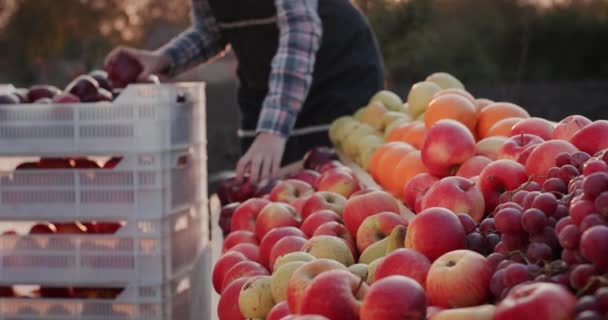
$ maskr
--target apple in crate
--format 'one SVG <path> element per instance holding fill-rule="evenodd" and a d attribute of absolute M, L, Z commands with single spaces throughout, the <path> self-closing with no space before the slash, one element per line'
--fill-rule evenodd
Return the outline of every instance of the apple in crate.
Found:
<path fill-rule="evenodd" d="M 81 75 L 68 84 L 64 91 L 72 94 L 80 98 L 81 101 L 86 102 L 92 102 L 97 100 L 97 96 L 99 87 L 99 83 L 92 77 L 88 75 Z"/>
<path fill-rule="evenodd" d="M 250 182 L 248 178 L 246 178 L 242 181 L 238 181 L 235 177 L 231 177 L 220 182 L 216 190 L 218 196 L 222 205 L 224 205 L 235 202 L 243 202 L 255 196 L 257 190 L 257 186 Z"/>
<path fill-rule="evenodd" d="M 38 165 L 40 169 L 67 169 L 71 168 L 71 164 L 68 158 L 62 158 L 46 157 L 40 159 Z"/>
<path fill-rule="evenodd" d="M 85 157 L 80 157 L 76 158 L 72 158 L 69 160 L 71 163 L 73 168 L 78 169 L 95 169 L 100 168 L 99 164 L 96 162 L 92 160 Z"/>
<path fill-rule="evenodd" d="M 114 168 L 121 162 L 122 158 L 123 157 L 112 157 L 104 163 L 103 168 L 105 169 L 109 169 Z"/>
<path fill-rule="evenodd" d="M 443 177 L 454 174 L 460 165 L 467 160 L 475 155 L 476 149 L 475 139 L 469 129 L 459 122 L 449 119 L 445 119 L 437 122 L 431 127 L 428 130 L 421 149 L 421 158 L 424 165 L 428 168 L 429 172 L 438 177 Z"/>
<path fill-rule="evenodd" d="M 321 174 L 318 172 L 310 169 L 306 169 L 301 171 L 300 171 L 287 177 L 289 179 L 293 179 L 303 181 L 311 185 L 314 185 L 315 181 L 319 178 Z"/>
<path fill-rule="evenodd" d="M 578 149 L 592 155 L 604 149 L 608 148 L 608 139 L 604 138 L 608 135 L 608 120 L 598 120 L 589 124 L 580 130 L 570 138 L 570 142 Z"/>
<path fill-rule="evenodd" d="M 238 300 L 242 287 L 246 284 L 249 279 L 248 277 L 243 277 L 232 282 L 221 294 L 218 303 L 217 312 L 219 319 L 236 320 L 245 320 L 240 311 Z"/>
<path fill-rule="evenodd" d="M 241 243 L 250 243 L 256 245 L 260 244 L 259 243 L 253 232 L 245 230 L 236 230 L 236 231 L 229 233 L 224 240 L 222 247 L 222 252 L 226 252 L 231 248 Z"/>
<path fill-rule="evenodd" d="M 254 261 L 262 264 L 262 260 L 259 246 L 255 244 L 249 243 L 240 243 L 230 248 L 227 252 L 231 252 L 234 251 L 239 252 L 245 255 L 248 259 L 249 260 Z"/>
<path fill-rule="evenodd" d="M 396 275 L 406 276 L 418 282 L 421 286 L 425 287 L 428 272 L 431 266 L 431 261 L 425 256 L 416 250 L 402 248 L 394 251 L 385 256 L 378 264 L 375 271 L 375 280 L 377 280 Z"/>
<path fill-rule="evenodd" d="M 299 227 L 301 222 L 294 208 L 287 203 L 274 202 L 266 205 L 260 212 L 257 217 L 256 222 L 255 233 L 257 238 L 261 239 L 270 231 L 275 228 L 282 227 Z"/>
<path fill-rule="evenodd" d="M 358 180 L 350 170 L 345 170 L 341 168 L 335 168 L 323 172 L 315 183 L 315 189 L 319 191 L 325 191 L 338 193 L 347 198 L 360 189 L 360 186 Z"/>
<path fill-rule="evenodd" d="M 530 154 L 525 165 L 527 174 L 536 182 L 542 185 L 542 184 L 546 179 L 547 173 L 550 168 L 555 166 L 555 159 L 558 154 L 565 152 L 572 154 L 578 151 L 577 147 L 569 142 L 560 140 L 549 140 L 551 141 L 546 141 L 538 145 Z M 597 140 L 606 140 L 604 139 L 593 139 L 597 136 L 589 136 L 588 139 Z"/>
<path fill-rule="evenodd" d="M 67 92 L 62 92 L 64 93 L 59 94 L 52 98 L 52 102 L 55 103 L 61 103 L 65 104 L 72 103 L 80 103 L 81 99 L 77 96 L 71 93 Z"/>
<path fill-rule="evenodd" d="M 223 279 L 227 271 L 239 262 L 246 261 L 247 257 L 240 252 L 232 251 L 224 254 L 219 258 L 213 267 L 212 274 L 212 283 L 214 288 L 217 293 L 221 293 Z"/>
<path fill-rule="evenodd" d="M 493 211 L 498 204 L 500 195 L 504 192 L 513 190 L 517 188 L 528 180 L 528 175 L 524 166 L 519 163 L 512 160 L 502 159 L 504 160 L 497 160 L 487 165 L 479 175 L 479 187 L 484 197 L 486 209 L 489 212 Z M 536 144 L 530 147 L 537 147 Z"/>
<path fill-rule="evenodd" d="M 329 259 L 316 259 L 298 268 L 292 275 L 289 280 L 287 292 L 287 299 L 290 311 L 295 314 L 299 314 L 302 313 L 303 299 L 304 295 L 312 281 L 318 276 L 323 273 L 332 270 L 342 270 L 349 272 L 347 267 L 337 261 Z M 334 301 L 332 299 L 327 301 Z"/>
<path fill-rule="evenodd" d="M 396 275 L 378 280 L 369 288 L 361 306 L 360 317 L 361 320 L 375 320 L 379 319 L 388 320 L 413 319 L 426 319 L 427 300 L 424 289 L 419 283 L 408 277 Z"/>
<path fill-rule="evenodd" d="M 493 161 L 493 160 L 489 158 L 484 156 L 479 155 L 468 159 L 459 167 L 455 175 L 467 178 L 472 178 L 479 175 L 487 165 Z"/>
<path fill-rule="evenodd" d="M 55 96 L 61 93 L 61 90 L 54 86 L 48 85 L 35 85 L 30 87 L 27 94 L 27 98 L 29 102 L 35 102 L 40 99 L 47 98 L 51 99 Z"/>
<path fill-rule="evenodd" d="M 16 297 L 16 294 L 12 286 L 0 286 L 0 297 L 5 297 L 9 298 L 12 297 Z"/>
<path fill-rule="evenodd" d="M 303 204 L 301 212 L 302 219 L 306 220 L 310 215 L 321 210 L 330 210 L 340 215 L 341 215 L 347 200 L 345 197 L 340 194 L 334 192 L 324 191 L 318 191 L 313 194 L 307 198 L 306 202 Z"/>
<path fill-rule="evenodd" d="M 407 220 L 395 212 L 381 212 L 376 214 L 369 216 L 362 222 L 357 231 L 356 238 L 356 242 L 359 252 L 363 252 L 368 247 L 372 244 L 381 240 L 389 236 L 396 225 L 400 225 L 407 226 L 408 224 Z"/>
<path fill-rule="evenodd" d="M 511 137 L 506 140 L 501 148 L 499 152 L 498 159 L 507 159 L 516 161 L 519 157 L 522 152 L 529 146 L 534 145 L 542 144 L 545 140 L 538 136 L 533 134 L 520 134 Z"/>
<path fill-rule="evenodd" d="M 281 320 L 285 317 L 290 315 L 289 307 L 287 302 L 286 300 L 278 303 L 274 306 L 268 314 L 266 318 L 266 320 Z"/>
<path fill-rule="evenodd" d="M 268 264 L 270 271 L 274 270 L 274 266 L 277 260 L 281 257 L 292 252 L 303 251 L 302 248 L 308 239 L 300 236 L 285 236 L 279 240 L 275 243 L 270 252 L 269 260 Z"/>
<path fill-rule="evenodd" d="M 414 249 L 423 254 L 432 261 L 436 259 L 447 252 L 460 249 L 464 249 L 466 245 L 465 237 L 466 237 L 465 231 L 458 217 L 451 211 L 447 209 L 438 207 L 435 207 L 424 210 L 419 213 L 410 221 L 406 236 L 405 247 Z"/>
<path fill-rule="evenodd" d="M 570 291 L 562 286 L 553 283 L 537 282 L 538 283 L 525 284 L 519 285 L 510 290 L 506 297 L 497 305 L 493 319 L 494 320 L 531 319 L 539 320 L 574 319 L 575 307 L 577 299 Z"/>
<path fill-rule="evenodd" d="M 272 265 L 269 264 L 270 260 L 271 252 L 274 246 L 282 239 L 289 236 L 295 236 L 305 238 L 307 237 L 301 230 L 295 227 L 289 226 L 285 226 L 283 227 L 279 227 L 271 230 L 261 239 L 260 244 L 260 253 L 263 264 L 272 270 Z"/>
<path fill-rule="evenodd" d="M 12 93 L 7 93 L 9 94 L 0 94 L 0 105 L 7 104 L 19 104 L 20 102 L 20 97 Z"/>
<path fill-rule="evenodd" d="M 391 195 L 384 191 L 374 191 L 349 198 L 346 202 L 342 214 L 344 222 L 351 234 L 356 235 L 359 227 L 363 221 L 367 217 L 384 211 L 389 212 L 399 213 L 400 209 L 398 203 Z"/>
<path fill-rule="evenodd" d="M 551 140 L 553 135 L 554 127 L 552 123 L 545 119 L 537 117 L 532 117 L 530 118 L 524 119 L 518 122 L 512 127 L 511 132 L 511 136 L 514 136 L 524 134 L 530 134 L 535 135 L 545 140 Z"/>
<path fill-rule="evenodd" d="M 269 271 L 259 263 L 247 260 L 239 262 L 234 265 L 224 273 L 224 278 L 221 285 L 220 292 L 222 292 L 234 281 L 240 278 L 247 278 L 260 275 L 269 275 Z"/>
<path fill-rule="evenodd" d="M 435 183 L 429 188 L 422 199 L 421 206 L 422 210 L 433 207 L 441 207 L 449 209 L 453 212 L 465 213 L 471 216 L 475 221 L 480 222 L 485 214 L 485 203 L 483 195 L 478 186 L 471 180 L 466 178 L 455 176 L 446 177 Z"/>
<path fill-rule="evenodd" d="M 417 212 L 421 211 L 416 204 L 419 203 L 421 204 L 421 200 L 431 186 L 436 182 L 440 180 L 439 178 L 427 172 L 422 172 L 424 173 L 419 173 L 414 176 L 405 184 L 403 192 L 403 201 L 408 208 L 412 211 Z"/>
<path fill-rule="evenodd" d="M 571 137 L 575 134 L 580 130 L 591 123 L 592 121 L 586 117 L 579 115 L 570 115 L 557 123 L 553 131 L 552 138 L 562 140 L 569 141 Z"/>
<path fill-rule="evenodd" d="M 426 291 L 432 305 L 447 307 L 469 307 L 483 304 L 489 297 L 490 293 L 489 286 L 493 271 L 487 259 L 479 253 L 469 250 L 456 250 L 444 254 L 434 261 L 428 273 L 426 283 Z"/>
<path fill-rule="evenodd" d="M 306 182 L 300 180 L 292 179 L 287 179 L 277 184 L 272 190 L 270 194 L 270 200 L 275 202 L 279 202 L 290 203 L 299 198 L 308 197 L 314 193 L 314 189 L 311 185 Z"/>
<path fill-rule="evenodd" d="M 312 237 L 323 236 L 331 236 L 336 237 L 340 239 L 344 242 L 351 252 L 352 256 L 355 260 L 358 258 L 359 254 L 356 248 L 356 244 L 354 238 L 343 224 L 334 221 L 330 221 L 323 224 L 317 228 L 314 232 Z"/>
<path fill-rule="evenodd" d="M 270 201 L 264 199 L 258 198 L 252 198 L 240 204 L 238 208 L 235 210 L 231 220 L 231 231 L 240 230 L 246 230 L 250 231 L 255 232 L 256 226 L 256 221 L 259 214 L 264 207 L 270 203 Z"/>
<path fill-rule="evenodd" d="M 143 69 L 142 65 L 135 59 L 128 54 L 123 52 L 121 52 L 105 65 L 105 71 L 107 71 L 109 79 L 113 88 L 123 88 L 132 83 L 135 83 Z"/>
<path fill-rule="evenodd" d="M 347 270 L 332 270 L 323 273 L 314 278 L 309 284 L 302 297 L 300 311 L 304 314 L 316 314 L 325 316 L 331 319 L 357 320 L 359 317 L 361 305 L 364 298 L 368 291 L 368 284 Z"/>
<path fill-rule="evenodd" d="M 236 209 L 242 204 L 239 202 L 234 202 L 223 206 L 221 210 L 218 223 L 222 231 L 224 238 L 230 233 L 231 223 L 232 218 Z"/>
<path fill-rule="evenodd" d="M 303 160 L 303 167 L 306 169 L 319 170 L 324 164 L 333 160 L 338 160 L 337 154 L 334 149 L 328 147 L 324 147 L 316 147 L 311 149 L 304 155 Z"/>
<path fill-rule="evenodd" d="M 239 308 L 242 315 L 249 319 L 255 318 L 264 320 L 274 305 L 274 303 L 271 288 L 271 276 L 256 276 L 249 279 L 244 286 L 242 286 L 239 296 Z"/>
<path fill-rule="evenodd" d="M 300 226 L 300 230 L 308 237 L 312 236 L 312 235 L 318 227 L 327 222 L 334 221 L 342 223 L 341 217 L 335 212 L 331 210 L 327 209 L 320 209 L 322 210 L 315 211 L 306 218 Z"/>

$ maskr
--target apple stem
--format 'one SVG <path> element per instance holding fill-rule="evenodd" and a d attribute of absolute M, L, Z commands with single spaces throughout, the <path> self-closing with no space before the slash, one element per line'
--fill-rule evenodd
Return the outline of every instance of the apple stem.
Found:
<path fill-rule="evenodd" d="M 524 260 L 526 264 L 531 264 L 530 262 L 524 253 L 520 250 L 516 250 L 509 252 L 508 255 L 509 258 L 513 256 L 518 255 Z"/>
<path fill-rule="evenodd" d="M 527 187 L 528 187 L 530 183 L 532 183 L 535 177 L 536 176 L 530 176 L 527 181 L 523 183 L 517 188 L 510 191 L 507 191 L 509 199 L 510 200 L 512 200 L 513 196 L 518 192 L 523 190 Z"/>
<path fill-rule="evenodd" d="M 362 286 L 365 281 L 366 280 L 362 277 L 361 276 L 360 281 L 356 289 L 355 290 L 355 295 L 357 295 Z"/>
<path fill-rule="evenodd" d="M 608 280 L 607 278 L 608 274 L 603 274 L 605 275 L 597 276 L 593 276 L 587 281 L 586 285 L 582 288 L 576 293 L 576 297 L 579 298 L 583 296 L 589 292 L 596 284 L 604 285 L 608 284 Z"/>

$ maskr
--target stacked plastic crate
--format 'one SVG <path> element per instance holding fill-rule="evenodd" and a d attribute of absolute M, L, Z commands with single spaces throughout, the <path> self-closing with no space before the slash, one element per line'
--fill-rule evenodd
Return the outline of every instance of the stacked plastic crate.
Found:
<path fill-rule="evenodd" d="M 207 279 L 208 267 L 208 218 L 206 198 L 205 107 L 204 85 L 200 82 L 159 85 L 129 85 L 114 102 L 79 104 L 28 104 L 0 106 L 0 161 L 4 167 L 0 180 L 0 319 L 63 319 L 117 319 L 174 320 L 207 318 L 209 296 Z"/>

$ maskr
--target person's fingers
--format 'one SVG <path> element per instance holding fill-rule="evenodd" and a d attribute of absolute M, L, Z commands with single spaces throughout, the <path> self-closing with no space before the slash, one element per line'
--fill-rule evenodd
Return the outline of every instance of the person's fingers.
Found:
<path fill-rule="evenodd" d="M 269 179 L 272 173 L 272 169 L 273 157 L 271 156 L 265 156 L 263 159 L 260 172 L 260 181 L 264 181 Z"/>
<path fill-rule="evenodd" d="M 259 154 L 257 154 L 252 157 L 250 169 L 250 178 L 253 183 L 255 183 L 259 182 L 261 165 L 262 165 L 263 156 Z"/>
<path fill-rule="evenodd" d="M 272 160 L 270 171 L 270 179 L 276 179 L 278 176 L 280 168 L 281 158 L 280 156 L 276 155 L 275 155 Z"/>
<path fill-rule="evenodd" d="M 104 66 L 107 66 L 113 62 L 120 52 L 123 52 L 125 49 L 126 48 L 122 46 L 118 46 L 109 52 L 106 56 L 104 60 Z"/>
<path fill-rule="evenodd" d="M 247 153 L 237 162 L 236 171 L 236 179 L 241 182 L 245 174 L 245 172 L 251 160 L 248 153 Z"/>

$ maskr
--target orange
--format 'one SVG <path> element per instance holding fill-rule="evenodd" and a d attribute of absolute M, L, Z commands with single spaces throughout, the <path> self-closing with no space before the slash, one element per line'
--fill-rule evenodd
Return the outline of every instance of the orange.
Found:
<path fill-rule="evenodd" d="M 411 121 L 413 122 L 404 123 L 398 126 L 392 130 L 391 131 L 385 138 L 385 140 L 389 142 L 396 141 L 400 141 L 402 136 L 406 134 L 416 123 L 417 122 Z"/>
<path fill-rule="evenodd" d="M 460 95 L 454 94 L 446 94 L 437 97 L 430 102 L 425 112 L 425 124 L 427 129 L 428 129 L 439 120 L 448 119 L 453 119 L 467 126 L 474 133 L 477 120 L 477 111 L 474 102 Z"/>
<path fill-rule="evenodd" d="M 419 149 L 421 148 L 427 131 L 426 127 L 424 123 L 420 121 L 415 121 L 413 126 L 409 130 L 399 137 L 399 141 L 405 142 L 413 146 L 414 148 Z"/>
<path fill-rule="evenodd" d="M 387 151 L 397 148 L 411 148 L 411 150 L 415 150 L 413 147 L 406 143 L 399 141 L 395 141 L 393 142 L 389 142 L 377 148 L 373 153 L 368 166 L 368 170 L 370 174 L 374 180 L 378 181 L 379 173 L 381 172 L 380 167 L 380 163 Z"/>
<path fill-rule="evenodd" d="M 529 118 L 530 116 L 526 110 L 516 104 L 505 102 L 495 102 L 483 108 L 478 115 L 477 128 L 477 132 L 480 139 L 486 138 L 491 127 L 500 120 L 512 117 Z"/>
<path fill-rule="evenodd" d="M 387 149 L 379 160 L 377 164 L 377 169 L 378 183 L 386 189 L 387 184 L 390 180 L 394 173 L 395 167 L 401 160 L 404 156 L 411 152 L 416 151 L 411 145 L 402 142 L 398 142 Z"/>
<path fill-rule="evenodd" d="M 525 118 L 519 117 L 511 117 L 500 120 L 493 125 L 489 130 L 486 137 L 497 136 L 501 136 L 510 137 L 511 135 L 512 127 L 519 122 Z"/>
<path fill-rule="evenodd" d="M 446 89 L 443 89 L 438 92 L 434 95 L 434 98 L 436 98 L 443 95 L 450 94 L 454 94 L 459 95 L 466 98 L 473 103 L 475 103 L 475 99 L 473 95 L 467 91 L 462 89 L 456 88 L 450 88 Z"/>
<path fill-rule="evenodd" d="M 400 199 L 403 197 L 403 192 L 405 184 L 414 176 L 419 173 L 428 172 L 428 170 L 421 160 L 421 151 L 417 150 L 407 154 L 393 167 L 389 182 L 385 186 L 386 190 L 390 192 Z"/>
<path fill-rule="evenodd" d="M 493 103 L 494 103 L 494 101 L 484 98 L 479 98 L 475 100 L 475 104 L 478 111 L 478 112 L 485 108 L 487 106 Z"/>

